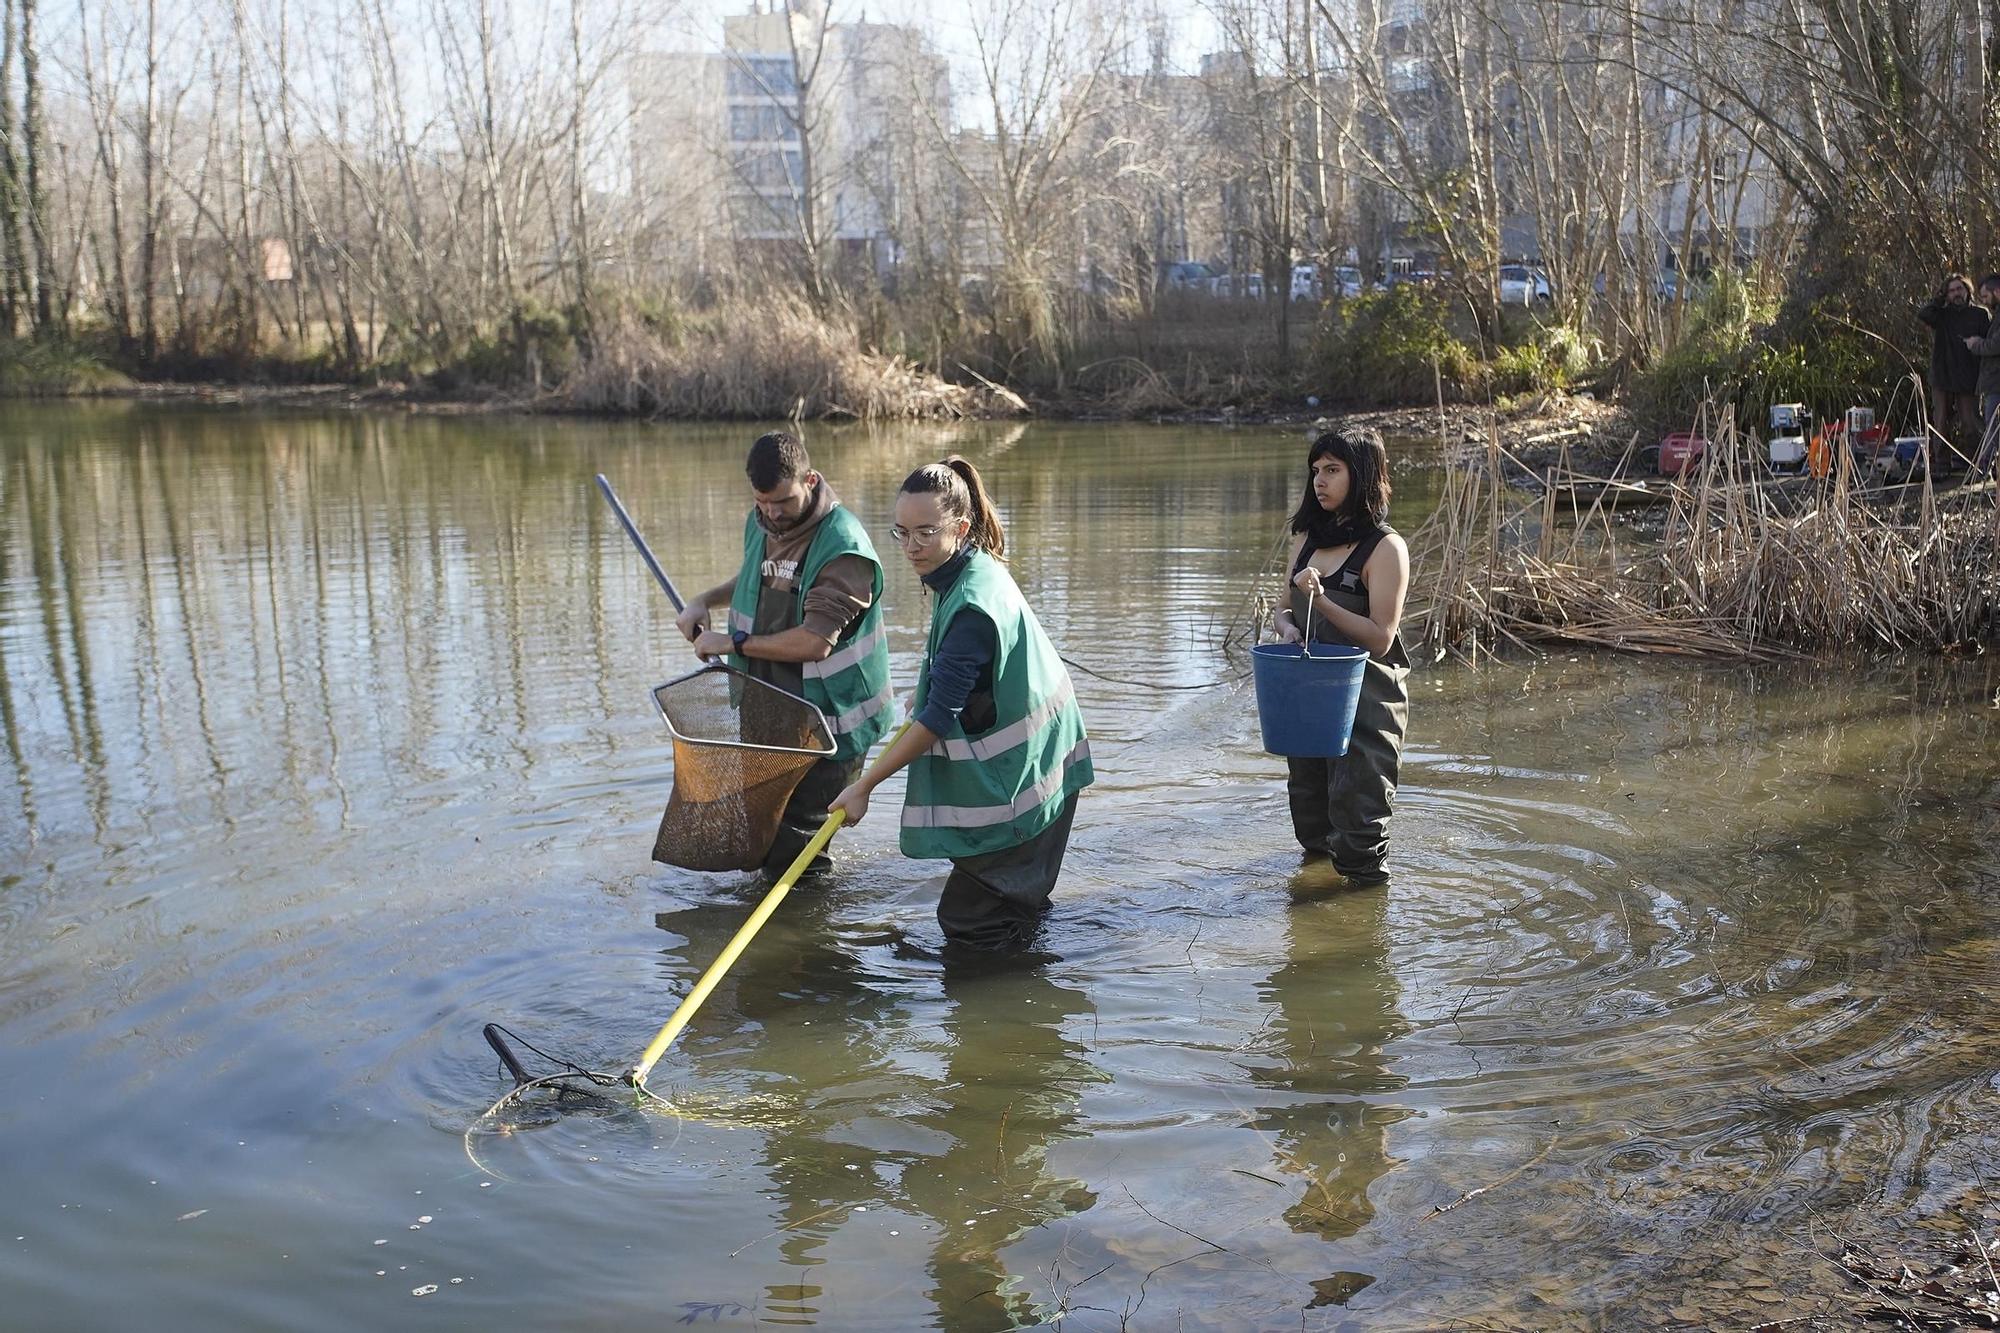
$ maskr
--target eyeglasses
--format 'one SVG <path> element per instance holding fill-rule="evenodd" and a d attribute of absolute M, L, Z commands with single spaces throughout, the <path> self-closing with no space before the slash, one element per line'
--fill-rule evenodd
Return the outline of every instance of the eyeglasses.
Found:
<path fill-rule="evenodd" d="M 895 524 L 888 530 L 892 541 L 900 547 L 906 545 L 913 536 L 918 546 L 925 547 L 935 544 L 944 530 L 940 525 L 926 525 L 911 529 Z"/>

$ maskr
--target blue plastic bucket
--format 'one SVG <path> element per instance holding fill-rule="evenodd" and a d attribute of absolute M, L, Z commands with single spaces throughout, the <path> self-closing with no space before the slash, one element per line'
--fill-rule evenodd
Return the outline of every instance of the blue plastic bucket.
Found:
<path fill-rule="evenodd" d="M 1253 671 L 1264 750 L 1277 756 L 1329 758 L 1343 756 L 1347 751 L 1367 661 L 1367 652 L 1359 647 L 1317 643 L 1308 657 L 1300 645 L 1273 643 L 1253 646 Z"/>

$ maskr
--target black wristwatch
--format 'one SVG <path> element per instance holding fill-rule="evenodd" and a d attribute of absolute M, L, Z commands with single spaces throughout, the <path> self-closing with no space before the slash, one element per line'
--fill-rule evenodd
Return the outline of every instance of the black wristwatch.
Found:
<path fill-rule="evenodd" d="M 744 655 L 744 646 L 750 635 L 749 631 L 739 628 L 732 631 L 730 635 L 733 650 L 740 656 Z"/>

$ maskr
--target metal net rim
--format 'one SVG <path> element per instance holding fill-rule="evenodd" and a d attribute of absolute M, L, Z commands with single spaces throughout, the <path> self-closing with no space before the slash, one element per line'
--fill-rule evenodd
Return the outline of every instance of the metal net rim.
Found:
<path fill-rule="evenodd" d="M 663 722 L 676 742 L 717 749 L 755 751 L 823 758 L 832 756 L 837 749 L 832 730 L 822 710 L 802 697 L 722 663 L 710 663 L 652 688 L 651 695 Z M 719 672 L 740 678 L 746 686 L 770 691 L 810 711 L 818 721 L 820 732 L 829 739 L 824 747 L 783 746 L 691 736 L 677 728 L 662 697 L 664 691 L 711 673 Z"/>

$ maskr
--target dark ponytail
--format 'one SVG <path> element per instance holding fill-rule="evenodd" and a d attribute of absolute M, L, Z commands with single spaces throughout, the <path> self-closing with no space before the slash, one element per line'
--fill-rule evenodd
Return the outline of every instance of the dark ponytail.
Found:
<path fill-rule="evenodd" d="M 954 454 L 939 463 L 928 464 L 913 471 L 899 488 L 905 494 L 937 494 L 940 511 L 947 516 L 969 520 L 967 544 L 1004 561 L 1005 541 L 1004 528 L 975 467 L 962 456 Z"/>

